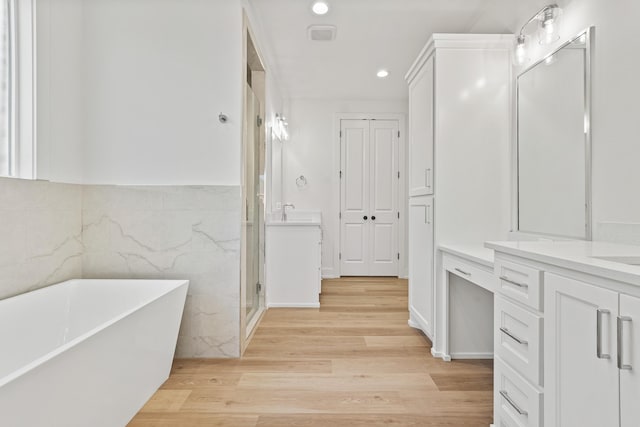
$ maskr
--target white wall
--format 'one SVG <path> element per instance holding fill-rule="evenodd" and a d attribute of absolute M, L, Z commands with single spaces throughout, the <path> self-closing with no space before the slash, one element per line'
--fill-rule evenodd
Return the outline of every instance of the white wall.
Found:
<path fill-rule="evenodd" d="M 297 210 L 320 210 L 323 216 L 323 236 L 322 259 L 323 277 L 338 277 L 339 227 L 339 180 L 337 174 L 339 170 L 338 129 L 334 128 L 335 113 L 401 113 L 406 115 L 408 108 L 407 100 L 383 101 L 367 101 L 292 99 L 287 114 L 289 120 L 290 140 L 284 144 L 284 202 L 294 204 Z M 401 251 L 400 275 L 406 275 L 406 258 L 407 250 L 406 245 Z M 308 186 L 301 190 L 296 186 L 295 179 L 302 174 L 308 179 Z M 406 194 L 401 209 L 404 221 L 407 215 Z M 403 134 L 406 135 L 406 129 L 402 129 Z"/>
<path fill-rule="evenodd" d="M 261 23 L 246 0 L 37 0 L 38 66 L 38 178 L 59 182 L 135 185 L 188 184 L 240 185 L 242 116 L 242 6 L 246 11 L 268 70 L 267 83 L 266 124 L 271 125 L 276 112 L 282 112 L 282 98 Z M 217 120 L 221 111 L 229 116 L 229 122 L 224 125 Z"/>
<path fill-rule="evenodd" d="M 84 85 L 83 0 L 37 0 L 36 39 L 37 51 L 37 178 L 58 182 L 81 183 L 83 179 L 84 163 L 85 124 Z"/>
<path fill-rule="evenodd" d="M 239 0 L 91 0 L 85 2 L 84 28 L 86 68 L 85 103 L 87 112 L 84 183 L 129 184 L 207 184 L 232 185 L 240 183 L 240 165 L 242 105 L 242 16 Z M 217 121 L 220 112 L 227 114 L 230 120 L 226 125 Z"/>
<path fill-rule="evenodd" d="M 618 0 L 614 2 L 598 0 L 564 0 L 557 3 L 563 8 L 562 37 L 559 43 L 592 25 L 596 27 L 595 48 L 592 85 L 593 89 L 592 129 L 593 133 L 593 197 L 594 239 L 636 243 L 640 245 L 640 198 L 634 195 L 640 194 L 640 169 L 637 164 L 640 157 L 640 145 L 638 141 L 637 121 L 640 116 L 640 107 L 637 102 L 637 71 L 640 66 L 640 58 L 636 53 L 640 45 L 637 35 L 637 24 L 633 18 L 640 16 L 640 2 L 633 0 Z M 505 29 L 516 32 L 529 17 L 548 1 L 529 1 L 521 2 L 516 20 L 504 20 Z M 495 16 L 486 15 L 477 22 L 475 31 L 495 24 Z M 558 46 L 554 45 L 530 53 L 533 61 Z M 511 0 L 499 0 L 508 4 Z"/>

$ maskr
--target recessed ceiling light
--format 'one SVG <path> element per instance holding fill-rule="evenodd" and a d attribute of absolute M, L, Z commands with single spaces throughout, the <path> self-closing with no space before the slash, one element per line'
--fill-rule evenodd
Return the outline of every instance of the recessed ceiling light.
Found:
<path fill-rule="evenodd" d="M 377 77 L 382 78 L 386 78 L 389 74 L 389 73 L 386 69 L 382 69 L 377 72 Z"/>
<path fill-rule="evenodd" d="M 327 3 L 323 1 L 316 1 L 313 5 L 312 7 L 312 11 L 317 15 L 324 15 L 329 12 L 329 7 Z"/>

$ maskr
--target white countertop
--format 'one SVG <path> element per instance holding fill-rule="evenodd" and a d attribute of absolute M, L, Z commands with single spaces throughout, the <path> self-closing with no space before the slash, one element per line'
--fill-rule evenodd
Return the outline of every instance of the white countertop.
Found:
<path fill-rule="evenodd" d="M 488 248 L 482 243 L 467 243 L 465 244 L 443 244 L 439 245 L 439 249 L 444 252 L 450 253 L 452 254 L 489 267 L 493 270 L 494 264 L 494 250 Z"/>
<path fill-rule="evenodd" d="M 598 258 L 603 257 L 623 258 L 619 261 L 626 261 L 640 264 L 640 246 L 627 245 L 604 242 L 572 241 L 507 241 L 503 242 L 486 242 L 485 247 L 499 252 L 521 257 L 564 268 L 581 271 L 589 274 L 640 286 L 640 265 L 631 265 L 621 262 Z"/>

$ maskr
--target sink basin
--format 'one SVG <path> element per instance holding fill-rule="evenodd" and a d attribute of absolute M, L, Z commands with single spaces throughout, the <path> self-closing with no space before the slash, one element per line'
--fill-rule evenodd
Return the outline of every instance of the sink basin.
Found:
<path fill-rule="evenodd" d="M 317 221 L 316 219 L 307 217 L 308 218 L 298 218 L 294 217 L 294 218 L 289 217 L 283 222 L 293 222 L 297 223 L 304 222 L 310 222 Z"/>
<path fill-rule="evenodd" d="M 630 265 L 636 265 L 640 266 L 640 256 L 593 256 L 592 258 L 601 260 L 606 261 L 620 263 Z"/>
<path fill-rule="evenodd" d="M 268 225 L 321 225 L 321 213 L 312 211 L 292 211 L 287 211 L 287 219 L 283 222 L 281 212 L 275 212 L 270 215 L 267 220 Z"/>

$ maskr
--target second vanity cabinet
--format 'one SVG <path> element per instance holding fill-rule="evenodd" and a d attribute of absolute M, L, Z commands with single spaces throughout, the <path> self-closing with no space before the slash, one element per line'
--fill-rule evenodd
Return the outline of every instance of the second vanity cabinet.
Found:
<path fill-rule="evenodd" d="M 547 351 L 545 359 L 545 426 L 636 426 L 640 424 L 640 379 L 634 369 L 640 368 L 640 333 L 632 322 L 640 320 L 640 299 L 582 281 L 549 273 L 545 275 L 546 296 L 545 301 L 547 312 L 545 334 L 545 347 Z"/>
<path fill-rule="evenodd" d="M 542 298 L 544 285 L 542 269 L 504 256 L 496 251 L 494 272 L 497 289 L 494 302 L 494 407 L 495 425 L 503 427 L 538 427 L 543 425 L 543 384 L 544 363 L 543 344 L 544 310 Z"/>
<path fill-rule="evenodd" d="M 633 256 L 640 256 L 640 248 L 595 242 L 503 242 L 486 244 L 496 251 L 495 258 L 494 280 L 499 283 L 495 303 L 494 424 L 503 427 L 634 427 L 640 425 L 640 327 L 640 267 L 605 261 L 601 254 L 634 252 Z"/>

